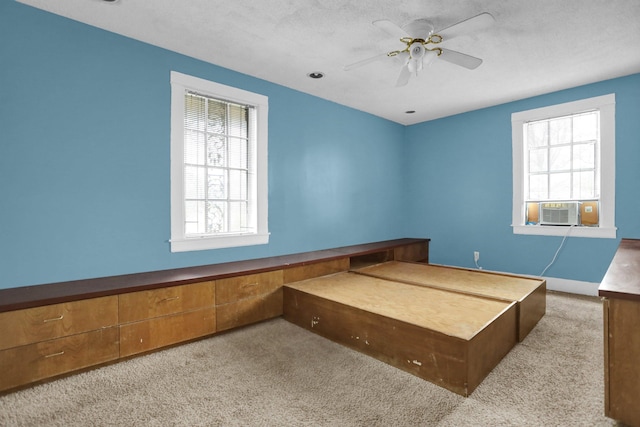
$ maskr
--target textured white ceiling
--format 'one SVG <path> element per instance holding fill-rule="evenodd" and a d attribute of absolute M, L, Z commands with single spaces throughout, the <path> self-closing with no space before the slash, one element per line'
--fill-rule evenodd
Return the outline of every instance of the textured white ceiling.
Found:
<path fill-rule="evenodd" d="M 101 28 L 364 111 L 403 124 L 412 124 L 607 79 L 640 72 L 640 0 L 382 0 L 353 1 L 347 0 L 121 0 L 111 3 L 100 0 L 17 0 L 23 3 Z M 442 46 L 482 58 L 484 64 L 472 71 L 438 60 L 403 87 L 394 86 L 402 64 L 387 58 L 350 71 L 343 71 L 345 65 L 385 52 L 404 48 L 400 42 L 372 24 L 374 20 L 386 18 L 402 26 L 417 18 L 428 18 L 437 30 L 482 12 L 489 12 L 496 18 L 494 25 L 484 30 L 445 41 Z M 306 75 L 316 70 L 325 73 L 324 79 L 312 80 Z"/>

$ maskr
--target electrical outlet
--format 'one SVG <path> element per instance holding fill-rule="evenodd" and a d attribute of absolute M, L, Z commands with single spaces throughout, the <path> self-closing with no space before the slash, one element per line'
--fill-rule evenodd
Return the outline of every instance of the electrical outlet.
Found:
<path fill-rule="evenodd" d="M 474 251 L 474 262 L 477 262 L 479 259 L 479 255 L 480 257 L 479 251 Z"/>

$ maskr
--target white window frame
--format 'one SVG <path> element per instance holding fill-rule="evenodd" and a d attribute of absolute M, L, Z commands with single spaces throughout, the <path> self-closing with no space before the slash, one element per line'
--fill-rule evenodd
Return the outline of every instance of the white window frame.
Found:
<path fill-rule="evenodd" d="M 513 183 L 512 227 L 514 234 L 565 236 L 568 232 L 573 237 L 616 238 L 615 213 L 615 94 L 600 96 L 546 107 L 513 113 L 511 118 L 512 122 Z M 569 230 L 565 227 L 538 225 L 525 225 L 524 174 L 525 169 L 524 142 L 524 128 L 526 123 L 534 121 L 570 115 L 593 110 L 600 110 L 600 184 L 599 227 L 587 227 L 573 226 Z"/>
<path fill-rule="evenodd" d="M 268 97 L 262 95 L 172 71 L 170 79 L 171 83 L 171 235 L 170 243 L 171 252 L 193 251 L 265 244 L 269 242 L 268 218 Z M 184 114 L 186 91 L 192 91 L 219 99 L 253 107 L 256 114 L 256 141 L 257 231 L 253 233 L 240 233 L 236 234 L 185 236 L 184 219 Z"/>

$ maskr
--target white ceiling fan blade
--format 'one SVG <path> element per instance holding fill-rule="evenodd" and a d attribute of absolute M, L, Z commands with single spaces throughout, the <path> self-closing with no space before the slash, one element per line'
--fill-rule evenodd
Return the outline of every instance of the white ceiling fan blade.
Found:
<path fill-rule="evenodd" d="M 383 53 L 369 58 L 344 66 L 344 70 L 347 71 L 366 65 L 383 59 L 384 58 L 388 57 L 388 53 Z"/>
<path fill-rule="evenodd" d="M 494 17 L 490 14 L 485 12 L 457 23 L 436 32 L 436 34 L 440 35 L 445 41 L 464 34 L 470 34 L 488 27 L 492 25 L 495 21 Z"/>
<path fill-rule="evenodd" d="M 483 63 L 482 59 L 465 54 L 455 51 L 446 49 L 442 49 L 442 53 L 438 57 L 438 58 L 456 65 L 458 65 L 468 69 L 474 69 L 478 67 Z"/>
<path fill-rule="evenodd" d="M 411 72 L 408 67 L 408 65 L 406 65 L 402 67 L 402 68 L 396 83 L 396 87 L 406 86 L 412 73 Z"/>
<path fill-rule="evenodd" d="M 399 26 L 393 22 L 389 20 L 384 19 L 380 20 L 373 21 L 373 25 L 374 25 L 386 32 L 390 35 L 398 38 L 399 39 L 406 37 L 410 37 L 410 35 L 403 29 Z"/>

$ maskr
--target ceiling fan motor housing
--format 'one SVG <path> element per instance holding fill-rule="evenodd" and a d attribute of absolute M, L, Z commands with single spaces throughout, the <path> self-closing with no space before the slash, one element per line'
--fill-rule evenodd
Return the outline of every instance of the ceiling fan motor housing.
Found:
<path fill-rule="evenodd" d="M 434 32 L 434 26 L 426 19 L 418 19 L 408 23 L 404 26 L 404 30 L 413 38 L 417 38 L 425 40 L 428 40 L 429 36 Z"/>

